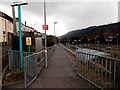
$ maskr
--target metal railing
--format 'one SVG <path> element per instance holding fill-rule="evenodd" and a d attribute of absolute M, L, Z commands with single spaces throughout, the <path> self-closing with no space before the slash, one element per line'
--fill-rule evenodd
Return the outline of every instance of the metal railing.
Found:
<path fill-rule="evenodd" d="M 81 52 L 76 52 L 75 55 L 76 59 L 75 62 L 77 74 L 86 80 L 93 84 L 99 88 L 103 89 L 108 88 L 120 88 L 120 77 L 119 79 L 120 75 L 120 60 L 111 58 L 110 57 L 100 56 L 90 54 Z M 66 48 L 65 48 L 67 51 L 74 55 L 74 53 L 70 50 Z"/>
<path fill-rule="evenodd" d="M 24 60 L 24 73 L 25 85 L 24 83 L 25 87 L 26 88 L 31 85 L 31 84 L 37 77 L 40 72 L 44 66 L 45 64 L 44 59 L 45 61 L 45 50 L 42 50 L 42 51 L 34 53 L 30 55 L 25 57 Z M 49 58 L 50 54 L 51 56 L 54 50 L 54 46 L 51 47 L 50 46 L 47 50 L 48 54 L 48 58 Z"/>
<path fill-rule="evenodd" d="M 10 49 L 8 50 L 9 60 L 9 70 L 13 70 L 20 69 L 20 56 L 22 53 L 22 60 L 27 56 L 30 54 L 27 52 L 22 52 Z M 42 54 L 38 55 L 38 64 L 43 61 L 44 57 L 44 53 L 42 51 Z M 52 47 L 48 47 L 47 52 L 48 50 L 48 57 L 51 55 L 54 50 L 54 46 L 50 46 Z M 29 53 L 31 54 L 35 53 L 33 52 Z M 24 65 L 24 60 L 23 63 Z M 38 53 L 39 53 L 39 52 L 38 51 Z"/>
<path fill-rule="evenodd" d="M 79 52 L 77 53 L 76 54 L 76 59 L 77 73 L 82 77 L 95 85 L 100 88 L 118 88 L 120 84 L 120 80 L 119 78 L 120 74 L 120 70 L 118 69 L 120 69 L 119 64 L 120 66 L 120 60 L 110 58 L 106 57 L 103 57 L 95 55 L 85 53 Z"/>
<path fill-rule="evenodd" d="M 45 58 L 45 50 L 42 50 L 38 52 L 33 52 L 35 53 L 31 52 L 30 54 L 27 52 L 22 52 L 14 50 L 9 49 L 8 51 L 9 59 L 9 70 L 15 70 L 20 69 L 20 57 L 22 53 L 23 67 L 22 71 L 23 69 L 24 71 L 24 75 L 25 82 L 24 84 L 26 89 L 37 77 L 37 76 L 40 72 L 44 66 L 45 64 L 44 60 Z M 51 56 L 54 50 L 54 47 L 56 46 L 52 46 L 47 48 L 48 58 Z"/>
<path fill-rule="evenodd" d="M 36 79 L 39 72 L 38 67 L 38 56 L 39 56 L 43 53 L 39 52 L 41 53 L 34 53 L 30 55 L 25 57 L 24 60 L 24 74 L 25 84 L 24 82 L 25 88 L 27 87 Z M 39 65 L 40 64 L 42 59 L 39 61 Z"/>
<path fill-rule="evenodd" d="M 47 48 L 48 52 L 48 58 L 51 56 L 55 48 L 55 45 Z"/>
<path fill-rule="evenodd" d="M 10 49 L 8 50 L 8 55 L 9 55 L 9 70 L 16 70 L 16 69 L 20 69 L 20 55 L 22 54 L 22 58 L 23 58 L 29 55 L 29 54 L 28 52 L 20 52 L 20 51 L 12 50 Z M 23 59 L 22 60 L 23 60 Z"/>

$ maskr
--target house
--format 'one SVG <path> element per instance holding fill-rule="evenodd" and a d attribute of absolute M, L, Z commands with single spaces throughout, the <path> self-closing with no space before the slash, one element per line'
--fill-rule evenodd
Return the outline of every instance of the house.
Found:
<path fill-rule="evenodd" d="M 4 13 L 0 11 L 0 43 L 4 43 L 9 44 L 7 43 L 11 40 L 13 33 L 13 18 Z M 37 37 L 41 37 L 42 35 L 43 34 L 39 32 L 33 28 L 29 26 L 27 26 L 23 24 L 21 24 L 22 28 L 22 32 L 24 33 L 22 33 L 24 37 L 31 36 L 37 35 L 35 36 Z M 17 35 L 19 33 L 18 26 L 18 20 L 16 20 L 16 21 Z"/>
<path fill-rule="evenodd" d="M 8 43 L 8 42 L 12 36 L 13 30 L 13 19 L 11 17 L 4 13 L 0 11 L 0 42 L 3 42 Z"/>

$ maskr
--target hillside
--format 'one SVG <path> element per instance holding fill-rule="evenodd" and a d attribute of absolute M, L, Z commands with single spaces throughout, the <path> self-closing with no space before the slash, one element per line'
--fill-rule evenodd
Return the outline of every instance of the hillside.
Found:
<path fill-rule="evenodd" d="M 79 39 L 77 38 L 85 37 L 87 39 L 91 39 L 91 40 L 97 37 L 100 38 L 100 37 L 103 38 L 107 38 L 111 36 L 116 36 L 118 33 L 120 36 L 120 22 L 116 23 L 114 23 L 106 25 L 96 26 L 89 27 L 84 29 L 80 29 L 69 32 L 66 34 L 60 37 L 63 39 L 68 38 L 66 39 L 70 38 L 74 38 Z"/>

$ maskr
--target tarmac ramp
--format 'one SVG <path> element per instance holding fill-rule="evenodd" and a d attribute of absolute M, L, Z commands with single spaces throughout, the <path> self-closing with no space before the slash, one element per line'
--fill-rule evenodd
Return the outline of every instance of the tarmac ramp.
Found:
<path fill-rule="evenodd" d="M 69 60 L 69 59 L 66 54 L 64 49 L 61 45 L 57 45 L 55 48 L 55 50 L 53 54 L 51 56 L 48 61 L 48 67 L 43 69 L 39 75 L 39 77 L 28 87 L 31 88 L 92 88 L 97 89 L 97 88 L 85 80 L 81 78 L 78 76 L 77 75 L 72 64 Z"/>

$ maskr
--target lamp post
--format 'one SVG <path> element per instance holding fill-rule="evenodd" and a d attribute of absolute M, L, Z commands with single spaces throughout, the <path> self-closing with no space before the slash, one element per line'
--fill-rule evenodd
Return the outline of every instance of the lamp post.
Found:
<path fill-rule="evenodd" d="M 109 46 L 109 40 L 107 38 L 106 40 L 108 43 L 108 48 Z"/>
<path fill-rule="evenodd" d="M 71 39 L 69 39 L 69 47 L 71 44 Z"/>
<path fill-rule="evenodd" d="M 89 47 L 90 45 L 90 39 L 88 39 Z"/>
<path fill-rule="evenodd" d="M 117 50 L 118 48 L 118 33 L 117 35 Z"/>
<path fill-rule="evenodd" d="M 13 35 L 17 35 L 16 22 L 15 14 L 15 10 L 14 6 L 11 6 L 12 8 L 13 20 Z"/>
<path fill-rule="evenodd" d="M 56 43 L 55 38 L 55 24 L 57 24 L 57 22 L 54 22 L 54 45 Z"/>
<path fill-rule="evenodd" d="M 76 46 L 76 42 L 77 40 L 75 39 L 74 41 Z"/>
<path fill-rule="evenodd" d="M 96 44 L 96 38 L 94 38 L 95 40 L 95 46 Z"/>
<path fill-rule="evenodd" d="M 118 54 L 118 33 L 117 35 L 117 56 Z"/>
<path fill-rule="evenodd" d="M 47 40 L 46 29 L 45 32 L 45 67 L 49 66 L 47 64 Z M 44 25 L 46 25 L 46 5 L 45 0 L 44 1 Z"/>
<path fill-rule="evenodd" d="M 78 44 L 78 40 L 76 40 L 77 46 Z"/>
<path fill-rule="evenodd" d="M 81 39 L 79 39 L 80 45 L 81 43 Z"/>
<path fill-rule="evenodd" d="M 98 36 L 96 36 L 95 39 L 95 46 L 97 46 Z"/>
<path fill-rule="evenodd" d="M 70 41 L 71 43 L 71 39 L 69 39 L 69 44 L 71 44 Z"/>
<path fill-rule="evenodd" d="M 74 41 L 72 43 L 74 46 Z"/>
<path fill-rule="evenodd" d="M 100 41 L 97 41 L 98 45 L 98 52 L 99 50 L 99 45 Z"/>
<path fill-rule="evenodd" d="M 108 41 L 108 48 L 110 44 L 110 43 L 112 40 L 113 36 L 110 36 L 105 40 Z"/>
<path fill-rule="evenodd" d="M 21 21 L 21 5 L 27 5 L 28 3 L 17 2 L 13 2 L 13 5 L 10 6 L 18 6 L 18 16 L 19 20 L 18 18 L 18 23 L 19 37 L 19 45 L 20 55 L 19 60 L 20 58 L 20 67 L 22 70 L 23 66 L 23 62 L 22 58 L 23 60 L 22 47 L 22 34 Z"/>

